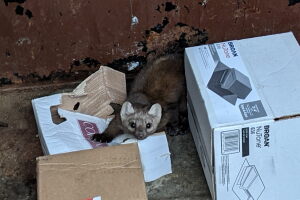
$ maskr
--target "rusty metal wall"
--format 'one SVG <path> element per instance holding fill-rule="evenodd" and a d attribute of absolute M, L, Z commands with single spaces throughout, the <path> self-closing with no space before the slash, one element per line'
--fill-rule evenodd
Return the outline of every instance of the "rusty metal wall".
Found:
<path fill-rule="evenodd" d="M 103 64 L 126 71 L 126 66 L 133 62 L 140 64 L 145 62 L 147 58 L 170 52 L 181 50 L 185 47 L 199 44 L 264 35 L 288 31 L 293 31 L 298 40 L 300 40 L 300 5 L 299 0 L 278 0 L 274 1 L 258 0 L 174 0 L 170 1 L 158 0 L 147 1 L 142 0 L 14 0 L 3 0 L 0 4 L 0 85 L 14 83 L 19 83 L 61 80 L 65 81 L 83 78 Z"/>

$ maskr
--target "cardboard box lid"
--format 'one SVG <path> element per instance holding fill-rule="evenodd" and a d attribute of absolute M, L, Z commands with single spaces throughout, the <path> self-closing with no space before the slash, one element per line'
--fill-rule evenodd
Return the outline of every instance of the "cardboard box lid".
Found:
<path fill-rule="evenodd" d="M 39 157 L 37 161 L 38 200 L 64 200 L 68 199 L 77 200 L 82 200 L 93 197 L 101 196 L 102 200 L 118 200 L 122 199 L 131 200 L 146 200 L 147 198 L 146 192 L 137 144 L 126 144 L 122 145 L 75 152 L 63 154 Z"/>
<path fill-rule="evenodd" d="M 238 45 L 241 55 L 252 77 L 255 87 L 270 107 L 273 118 L 279 118 L 292 115 L 300 114 L 300 108 L 299 104 L 300 100 L 300 78 L 299 80 L 300 72 L 300 50 L 299 45 L 292 32 L 272 35 L 247 39 L 239 40 Z"/>
<path fill-rule="evenodd" d="M 91 75 L 81 83 L 70 93 L 66 93 L 62 94 L 62 98 L 60 108 L 71 111 L 94 116 L 102 118 L 106 118 L 113 113 L 113 108 L 108 104 L 113 103 L 122 104 L 126 98 L 126 85 L 125 74 L 121 72 L 117 71 L 105 66 L 101 66 L 99 70 Z"/>

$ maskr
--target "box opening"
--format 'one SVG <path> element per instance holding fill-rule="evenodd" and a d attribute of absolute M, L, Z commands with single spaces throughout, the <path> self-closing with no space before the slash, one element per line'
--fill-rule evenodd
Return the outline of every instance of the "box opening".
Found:
<path fill-rule="evenodd" d="M 296 114 L 292 115 L 288 115 L 276 118 L 274 118 L 275 121 L 284 120 L 290 119 L 293 118 L 300 117 L 300 114 Z"/>

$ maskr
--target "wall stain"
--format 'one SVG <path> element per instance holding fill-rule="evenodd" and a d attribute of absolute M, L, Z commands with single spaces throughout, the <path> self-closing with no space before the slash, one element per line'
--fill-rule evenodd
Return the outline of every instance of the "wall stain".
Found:
<path fill-rule="evenodd" d="M 10 54 L 9 50 L 6 49 L 5 54 L 6 57 L 10 57 L 11 56 L 11 52 Z"/>
<path fill-rule="evenodd" d="M 106 66 L 107 66 L 122 72 L 125 73 L 126 77 L 126 83 L 127 91 L 130 87 L 130 86 L 136 75 L 146 63 L 147 61 L 147 57 L 145 56 L 141 56 L 133 55 L 135 56 L 130 56 L 126 58 L 117 59 L 110 63 L 106 64 Z M 132 70 L 128 70 L 128 65 L 133 62 L 139 62 L 139 66 L 137 67 Z"/>
<path fill-rule="evenodd" d="M 288 6 L 292 6 L 298 3 L 300 3 L 300 0 L 289 0 L 289 2 Z"/>
<path fill-rule="evenodd" d="M 203 0 L 199 2 L 200 5 L 204 7 L 206 7 L 206 6 L 208 2 L 208 0 Z"/>
<path fill-rule="evenodd" d="M 137 43 L 137 47 L 142 47 L 141 51 L 142 49 L 142 52 L 147 52 L 147 48 L 146 41 L 140 41 Z M 149 33 L 148 32 L 148 34 L 149 34 Z"/>
<path fill-rule="evenodd" d="M 175 26 L 179 27 L 183 27 L 188 28 L 187 31 L 183 32 L 179 35 L 179 38 L 175 40 L 170 42 L 167 46 L 166 51 L 167 49 L 167 53 L 184 53 L 184 49 L 187 47 L 201 45 L 206 43 L 208 39 L 208 37 L 207 33 L 204 29 L 202 30 L 197 28 L 191 27 L 185 24 L 181 23 L 177 23 Z"/>
<path fill-rule="evenodd" d="M 177 5 L 175 5 L 171 2 L 166 2 L 165 5 L 165 11 L 168 12 L 169 12 L 176 9 L 177 7 Z"/>
<path fill-rule="evenodd" d="M 1 78 L 0 79 L 0 86 L 5 85 L 12 84 L 12 81 L 10 79 L 3 77 Z"/>
<path fill-rule="evenodd" d="M 208 35 L 205 29 L 200 29 L 193 27 L 181 22 L 177 22 L 173 27 L 168 27 L 168 31 L 161 32 L 159 33 L 154 31 L 150 31 L 146 32 L 146 41 L 139 41 L 139 45 L 143 47 L 143 51 L 147 54 L 146 55 L 147 60 L 152 60 L 160 56 L 165 54 L 176 53 L 183 53 L 185 48 L 191 46 L 200 45 L 205 43 L 208 39 Z"/>
<path fill-rule="evenodd" d="M 266 1 L 251 1 L 243 0 L 225 1 L 221 4 L 216 1 L 205 0 L 189 1 L 160 0 L 153 4 L 146 2 L 142 4 L 136 1 L 132 1 L 134 10 L 138 15 L 145 14 L 141 17 L 140 24 L 133 30 L 128 30 L 127 24 L 119 22 L 128 17 L 128 9 L 122 9 L 123 0 L 118 1 L 119 7 L 109 1 L 87 1 L 83 4 L 78 1 L 71 0 L 48 7 L 47 1 L 41 1 L 39 5 L 23 0 L 3 0 L 1 13 L 2 31 L 0 31 L 2 48 L 1 53 L 1 63 L 7 63 L 0 74 L 1 83 L 24 83 L 38 81 L 62 79 L 60 81 L 65 81 L 84 78 L 97 69 L 99 65 L 108 63 L 115 68 L 121 68 L 125 72 L 128 68 L 128 62 L 134 62 L 138 57 L 132 57 L 128 60 L 128 55 L 142 56 L 140 58 L 146 60 L 165 53 L 183 51 L 184 47 L 199 45 L 206 42 L 208 35 L 204 28 L 208 29 L 210 42 L 222 41 L 233 38 L 237 39 L 281 32 L 288 30 L 294 31 L 296 36 L 299 40 L 299 23 L 295 22 L 299 8 L 299 0 L 287 0 L 277 4 Z M 282 14 L 281 19 L 287 22 L 278 24 L 272 18 L 271 14 L 276 14 L 279 10 Z M 223 19 L 226 26 L 233 26 L 225 32 L 218 27 L 215 22 Z M 105 20 L 91 20 L 88 10 L 95 7 L 101 12 L 95 12 L 95 19 L 105 18 Z M 69 12 L 71 2 L 76 8 L 76 16 Z M 34 23 L 24 23 L 24 19 L 28 22 L 27 18 L 35 19 Z M 15 10 L 19 6 L 24 11 L 17 11 L 20 15 L 16 14 Z M 110 25 L 111 33 L 104 29 Z M 254 16 L 245 20 L 246 14 Z M 211 10 L 204 11 L 205 4 Z M 118 67 L 115 63 L 121 63 L 123 67 Z M 59 45 L 51 39 L 58 39 Z M 256 27 L 246 27 L 252 23 Z M 287 8 L 287 4 L 296 6 Z M 16 32 L 16 37 L 9 36 Z M 38 60 L 33 60 L 34 55 Z M 151 9 L 145 9 L 148 5 Z M 53 22 L 45 25 L 48 21 Z M 60 31 L 55 31 L 56 27 Z M 180 11 L 177 15 L 176 10 Z M 115 43 L 119 45 L 114 47 Z M 14 72 L 19 74 L 13 75 Z M 14 66 L 10 68 L 6 66 Z"/>
<path fill-rule="evenodd" d="M 33 15 L 31 11 L 27 9 L 25 12 L 25 14 L 29 19 L 33 17 Z"/>
<path fill-rule="evenodd" d="M 85 58 L 77 60 L 73 60 L 71 64 L 70 63 L 70 68 L 69 73 L 73 72 L 73 69 L 76 68 L 76 71 L 81 70 L 89 70 L 89 68 L 99 68 L 101 66 L 101 62 L 96 59 L 88 57 Z"/>
<path fill-rule="evenodd" d="M 5 5 L 8 6 L 8 3 L 20 3 L 20 4 L 25 2 L 27 0 L 4 0 Z"/>
<path fill-rule="evenodd" d="M 17 5 L 15 11 L 17 15 L 23 15 L 24 11 L 24 8 L 22 6 L 18 5 L 18 7 Z"/>
<path fill-rule="evenodd" d="M 184 7 L 186 9 L 187 13 L 190 13 L 190 10 L 185 4 Z"/>
<path fill-rule="evenodd" d="M 180 22 L 177 23 L 163 32 L 163 29 L 170 23 L 166 16 L 161 23 L 149 29 L 145 34 L 145 40 L 138 42 L 137 46 L 142 48 L 144 55 L 135 55 L 124 58 L 116 59 L 109 63 L 103 63 L 95 58 L 89 57 L 74 60 L 70 63 L 70 67 L 68 71 L 61 70 L 57 70 L 47 75 L 40 75 L 35 72 L 23 75 L 24 74 L 14 73 L 14 77 L 22 83 L 49 82 L 60 80 L 65 82 L 83 80 L 91 74 L 98 70 L 102 64 L 125 73 L 129 85 L 139 71 L 146 63 L 162 55 L 174 53 L 183 53 L 185 47 L 203 44 L 209 39 L 205 30 L 192 27 L 184 23 Z M 12 83 L 12 80 L 5 78 L 0 78 L 0 86 Z M 139 63 L 137 67 L 132 70 L 129 70 L 128 66 L 134 62 Z M 8 49 L 5 54 L 6 56 L 10 56 Z"/>
<path fill-rule="evenodd" d="M 189 25 L 179 22 L 175 24 L 175 26 L 184 27 L 184 26 L 188 26 Z"/>
<path fill-rule="evenodd" d="M 156 5 L 158 6 L 154 9 L 157 11 L 161 13 L 160 6 L 161 5 Z"/>
<path fill-rule="evenodd" d="M 137 68 L 139 68 L 146 63 L 146 58 L 145 56 L 141 56 L 133 55 L 135 56 L 130 56 L 126 58 L 117 59 L 110 63 L 106 64 L 107 66 L 120 71 L 125 73 L 128 72 L 128 64 L 134 62 L 138 62 L 140 63 L 139 67 L 138 67 L 131 71 L 134 73 L 134 70 L 135 72 Z"/>
<path fill-rule="evenodd" d="M 19 5 L 17 5 L 15 9 L 15 13 L 18 15 L 24 15 L 24 11 L 25 11 L 25 15 L 29 18 L 27 19 L 31 19 L 33 16 L 32 12 L 28 9 L 25 10 L 24 7 L 23 7 Z"/>
<path fill-rule="evenodd" d="M 151 28 L 149 29 L 151 30 L 147 30 L 145 31 L 146 35 L 149 35 L 151 31 L 158 33 L 161 33 L 163 30 L 167 25 L 168 23 L 169 25 L 169 21 L 167 17 L 164 17 L 164 18 L 161 24 L 157 24 L 157 25 Z"/>
<path fill-rule="evenodd" d="M 59 80 L 66 80 L 66 81 L 71 78 L 70 74 L 63 71 L 57 70 L 59 71 L 52 72 L 48 75 L 40 75 L 35 72 L 24 75 L 18 74 L 20 73 L 14 73 L 14 76 L 19 80 L 25 83 L 46 82 L 44 81 L 50 82 L 48 81 Z M 70 79 L 73 80 L 79 80 L 75 77 L 77 76 L 75 75 Z"/>

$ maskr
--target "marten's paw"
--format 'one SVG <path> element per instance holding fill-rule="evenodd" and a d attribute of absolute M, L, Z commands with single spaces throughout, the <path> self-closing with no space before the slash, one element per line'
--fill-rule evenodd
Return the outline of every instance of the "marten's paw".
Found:
<path fill-rule="evenodd" d="M 91 140 L 92 140 L 103 143 L 107 143 L 111 142 L 113 138 L 112 137 L 108 135 L 103 133 L 104 134 L 95 133 L 97 134 L 92 135 Z"/>
<path fill-rule="evenodd" d="M 179 130 L 178 124 L 168 124 L 166 127 L 166 133 L 170 136 L 176 136 L 180 134 L 180 128 Z"/>
<path fill-rule="evenodd" d="M 171 136 L 184 135 L 188 133 L 189 131 L 189 127 L 187 118 L 183 117 L 180 117 L 180 118 L 179 122 L 175 123 L 173 123 L 167 124 L 166 128 L 165 129 L 166 133 Z"/>
<path fill-rule="evenodd" d="M 189 128 L 188 120 L 187 116 L 180 116 L 180 120 L 178 121 L 180 121 L 179 126 L 180 131 L 179 134 L 182 135 L 186 134 L 190 131 Z"/>

